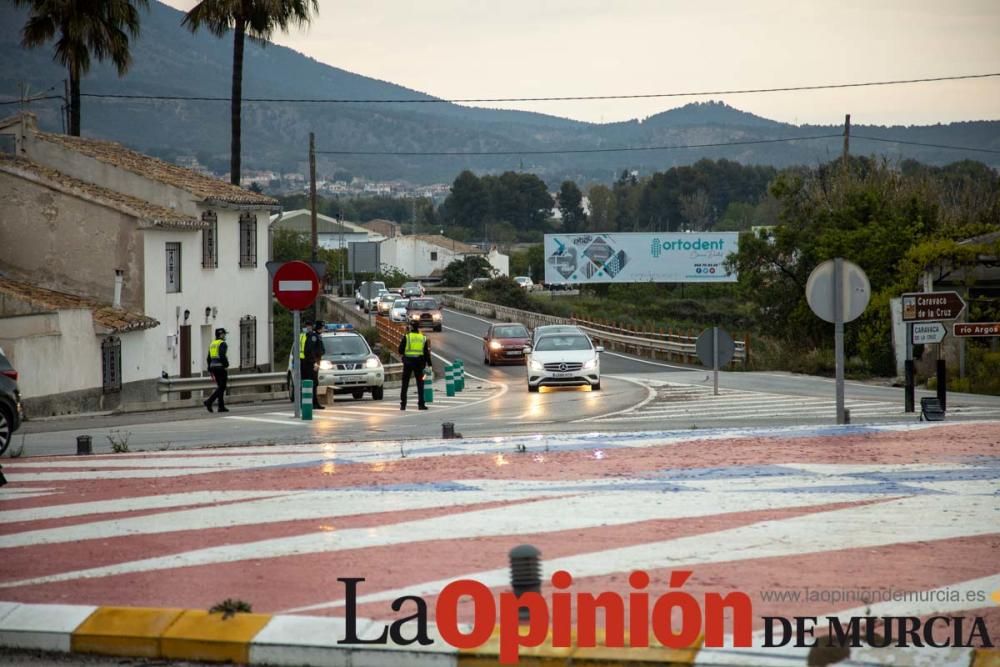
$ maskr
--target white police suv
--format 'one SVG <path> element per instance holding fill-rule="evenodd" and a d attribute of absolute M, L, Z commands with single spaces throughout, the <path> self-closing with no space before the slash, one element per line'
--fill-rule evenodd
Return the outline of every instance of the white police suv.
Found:
<path fill-rule="evenodd" d="M 356 401 L 362 399 L 366 392 L 371 394 L 373 400 L 383 400 L 385 374 L 383 366 L 378 356 L 373 351 L 364 337 L 349 324 L 336 324 L 328 323 L 321 335 L 325 351 L 318 370 L 319 388 L 316 393 L 325 392 L 327 387 L 332 387 L 336 394 L 350 393 Z M 287 374 L 290 400 L 294 401 L 294 391 L 291 380 L 292 355 L 298 353 L 298 340 L 296 340 L 289 358 L 289 370 Z"/>

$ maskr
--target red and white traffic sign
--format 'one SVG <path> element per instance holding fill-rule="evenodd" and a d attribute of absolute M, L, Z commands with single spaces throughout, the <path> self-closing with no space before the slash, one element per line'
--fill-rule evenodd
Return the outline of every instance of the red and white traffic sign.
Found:
<path fill-rule="evenodd" d="M 290 310 L 303 310 L 313 304 L 319 291 L 319 279 L 316 273 L 310 265 L 302 261 L 295 260 L 284 263 L 275 271 L 272 281 L 272 288 L 274 295 L 281 304 Z"/>
<path fill-rule="evenodd" d="M 1000 336 L 1000 322 L 994 322 L 990 323 L 958 323 L 954 324 L 954 335 L 961 337 L 989 337 Z"/>

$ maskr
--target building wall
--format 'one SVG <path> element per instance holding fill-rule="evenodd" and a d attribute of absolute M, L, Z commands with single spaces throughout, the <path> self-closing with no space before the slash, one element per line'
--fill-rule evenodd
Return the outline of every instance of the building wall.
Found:
<path fill-rule="evenodd" d="M 23 397 L 29 398 L 102 387 L 101 354 L 101 338 L 96 335 L 90 310 L 73 310 L 0 318 L 0 343 L 19 375 L 18 384 Z"/>
<path fill-rule="evenodd" d="M 501 276 L 510 276 L 509 263 L 509 256 L 501 253 L 495 250 L 491 250 L 487 257 L 490 264 Z"/>
<path fill-rule="evenodd" d="M 317 238 L 319 246 L 328 249 L 339 249 L 346 246 L 350 243 L 363 242 L 368 242 L 370 239 L 368 234 L 346 233 L 342 236 L 336 233 L 326 233 L 324 234 L 318 234 Z M 344 246 L 341 245 L 341 238 L 343 238 Z"/>
<path fill-rule="evenodd" d="M 135 219 L 125 214 L 12 175 L 0 173 L 0 200 L 3 204 L 0 220 L 0 265 L 15 277 L 28 278 L 37 286 L 62 291 L 69 291 L 110 303 L 114 294 L 115 268 L 125 271 L 122 298 L 123 307 L 140 312 L 144 310 L 142 281 L 143 269 L 142 233 L 137 230 Z"/>
<path fill-rule="evenodd" d="M 384 240 L 381 245 L 381 263 L 395 267 L 412 277 L 425 277 L 430 276 L 434 270 L 443 270 L 448 264 L 465 256 L 460 253 L 455 253 L 446 248 L 428 243 L 424 241 L 407 236 L 398 236 Z"/>
<path fill-rule="evenodd" d="M 267 215 L 257 214 L 257 268 L 239 268 L 239 213 L 216 209 L 218 219 L 218 269 L 202 269 L 202 231 L 146 230 L 145 250 L 146 314 L 160 320 L 161 327 L 143 332 L 141 348 L 130 354 L 129 371 L 124 373 L 126 381 L 158 377 L 164 371 L 173 377 L 181 374 L 179 344 L 173 344 L 184 321 L 185 309 L 190 313 L 187 322 L 191 327 L 191 374 L 196 376 L 206 369 L 207 348 L 217 327 L 226 328 L 231 371 L 238 369 L 240 361 L 239 351 L 240 319 L 246 315 L 256 316 L 256 367 L 270 364 L 268 345 L 268 310 L 270 303 L 270 281 L 267 269 Z M 181 246 L 181 292 L 166 293 L 166 246 L 167 242 L 179 242 Z M 131 359 L 132 354 L 138 354 L 139 359 Z M 123 348 L 123 366 L 126 352 Z"/>

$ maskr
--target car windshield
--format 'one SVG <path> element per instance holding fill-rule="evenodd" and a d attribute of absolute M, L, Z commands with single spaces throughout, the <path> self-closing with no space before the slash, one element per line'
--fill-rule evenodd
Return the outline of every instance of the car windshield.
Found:
<path fill-rule="evenodd" d="M 499 326 L 494 329 L 494 337 L 499 338 L 528 338 L 526 327 L 518 325 L 516 326 Z"/>
<path fill-rule="evenodd" d="M 370 351 L 366 342 L 361 336 L 356 335 L 342 336 L 323 336 L 323 342 L 325 349 L 324 359 L 330 359 L 351 356 L 353 357 L 369 355 Z"/>
<path fill-rule="evenodd" d="M 578 334 L 579 332 L 575 327 L 565 326 L 556 326 L 552 327 L 540 327 L 535 330 L 535 337 L 536 339 L 542 336 L 550 335 L 567 334 L 571 333 L 574 334 Z"/>
<path fill-rule="evenodd" d="M 577 335 L 569 335 L 561 336 L 556 335 L 542 337 L 536 344 L 535 351 L 556 351 L 579 350 L 590 350 L 591 346 L 590 341 L 585 336 Z"/>
<path fill-rule="evenodd" d="M 404 308 L 408 305 L 408 300 L 404 299 L 398 299 L 393 302 L 393 308 Z"/>
<path fill-rule="evenodd" d="M 389 294 L 387 294 L 382 296 L 380 300 L 389 303 L 394 303 L 397 299 L 397 295 Z"/>
<path fill-rule="evenodd" d="M 437 303 L 432 300 L 411 300 L 408 307 L 412 309 L 423 310 L 428 310 L 437 309 Z"/>

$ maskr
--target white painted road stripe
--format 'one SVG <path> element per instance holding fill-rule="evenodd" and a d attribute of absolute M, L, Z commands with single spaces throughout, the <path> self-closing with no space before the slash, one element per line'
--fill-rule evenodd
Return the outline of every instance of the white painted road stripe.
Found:
<path fill-rule="evenodd" d="M 293 425 L 297 424 L 302 425 L 308 425 L 304 421 L 292 419 L 279 420 L 277 419 L 270 419 L 255 417 L 233 416 L 227 416 L 226 419 L 235 420 L 239 420 L 286 425 Z"/>

